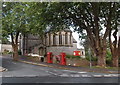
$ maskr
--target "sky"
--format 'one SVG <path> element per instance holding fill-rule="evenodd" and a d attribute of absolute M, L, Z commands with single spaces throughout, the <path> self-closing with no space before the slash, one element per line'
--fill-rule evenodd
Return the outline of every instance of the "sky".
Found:
<path fill-rule="evenodd" d="M 70 29 L 72 32 L 73 37 L 77 42 L 77 48 L 80 49 L 84 49 L 84 47 L 79 43 L 82 42 L 84 41 L 82 40 L 80 40 L 79 35 L 77 32 L 73 32 L 74 30 L 75 29 L 71 28 Z"/>

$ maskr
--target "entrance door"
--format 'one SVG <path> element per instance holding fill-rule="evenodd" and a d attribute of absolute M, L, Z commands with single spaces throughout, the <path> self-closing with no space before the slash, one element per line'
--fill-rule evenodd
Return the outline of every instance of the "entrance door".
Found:
<path fill-rule="evenodd" d="M 41 56 L 45 55 L 44 54 L 45 49 L 42 47 L 40 47 L 39 50 L 39 55 Z"/>

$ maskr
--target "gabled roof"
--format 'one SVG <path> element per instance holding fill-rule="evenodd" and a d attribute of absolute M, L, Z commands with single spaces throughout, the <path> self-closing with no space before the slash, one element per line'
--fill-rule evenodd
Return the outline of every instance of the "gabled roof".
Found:
<path fill-rule="evenodd" d="M 77 42 L 74 38 L 73 36 L 73 43 L 77 43 Z"/>

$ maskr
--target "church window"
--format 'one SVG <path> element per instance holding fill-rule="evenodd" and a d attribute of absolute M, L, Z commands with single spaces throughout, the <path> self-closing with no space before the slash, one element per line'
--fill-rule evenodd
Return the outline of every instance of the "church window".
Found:
<path fill-rule="evenodd" d="M 62 45 L 62 34 L 60 32 L 59 37 L 59 44 Z"/>
<path fill-rule="evenodd" d="M 51 45 L 51 34 L 49 34 L 49 45 Z"/>
<path fill-rule="evenodd" d="M 72 44 L 72 33 L 70 33 L 70 44 Z"/>
<path fill-rule="evenodd" d="M 65 35 L 65 44 L 68 44 L 68 36 L 66 32 Z"/>
<path fill-rule="evenodd" d="M 56 35 L 54 33 L 53 38 L 53 45 L 56 45 Z"/>
<path fill-rule="evenodd" d="M 82 50 L 82 55 L 84 55 L 84 52 Z"/>

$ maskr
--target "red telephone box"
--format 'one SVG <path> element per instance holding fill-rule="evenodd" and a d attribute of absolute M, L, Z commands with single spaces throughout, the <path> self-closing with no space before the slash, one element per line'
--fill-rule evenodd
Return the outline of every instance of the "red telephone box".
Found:
<path fill-rule="evenodd" d="M 80 51 L 74 51 L 74 56 L 81 56 L 81 55 Z"/>
<path fill-rule="evenodd" d="M 53 59 L 52 52 L 48 52 L 47 55 L 47 63 L 53 63 Z"/>
<path fill-rule="evenodd" d="M 61 65 L 66 65 L 66 54 L 65 53 L 61 53 L 60 64 Z"/>

